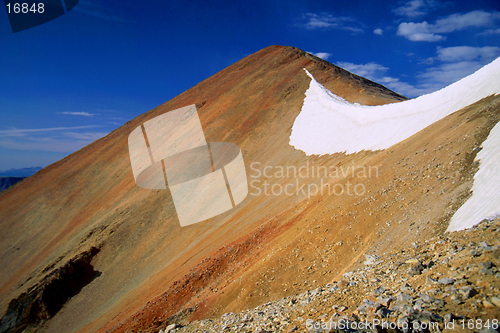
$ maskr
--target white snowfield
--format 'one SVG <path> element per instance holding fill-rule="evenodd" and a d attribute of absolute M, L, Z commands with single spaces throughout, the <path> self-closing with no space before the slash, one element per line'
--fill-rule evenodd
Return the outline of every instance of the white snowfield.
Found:
<path fill-rule="evenodd" d="M 331 92 L 315 80 L 313 76 L 305 69 L 306 73 L 311 79 L 301 112 L 295 120 L 290 138 L 290 144 L 308 155 L 320 155 L 340 152 L 353 153 L 365 150 L 375 150 L 386 149 L 406 139 L 435 122 L 483 98 L 500 93 L 500 57 L 480 70 L 436 92 L 410 100 L 378 106 L 365 106 L 350 103 Z M 492 166 L 500 165 L 500 150 L 494 148 L 500 146 L 500 129 L 498 124 L 483 145 L 483 149 L 477 157 L 484 159 L 474 183 L 473 196 L 457 211 L 450 224 L 449 231 L 463 229 L 473 226 L 485 218 L 500 214 L 500 198 L 498 168 L 493 171 Z M 481 170 L 485 178 L 479 178 Z"/>
<path fill-rule="evenodd" d="M 480 166 L 478 171 L 475 175 L 472 189 L 473 193 L 471 197 L 457 210 L 451 220 L 447 231 L 454 231 L 469 228 L 486 218 L 493 218 L 500 215 L 500 126 L 498 123 L 490 133 L 487 139 L 483 142 L 482 149 L 476 156 L 480 162 Z"/>

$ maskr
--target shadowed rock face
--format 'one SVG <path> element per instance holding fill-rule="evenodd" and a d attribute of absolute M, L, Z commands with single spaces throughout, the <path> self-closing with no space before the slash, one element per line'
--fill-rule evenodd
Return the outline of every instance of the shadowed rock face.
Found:
<path fill-rule="evenodd" d="M 214 317 L 226 312 L 253 307 L 274 298 L 299 293 L 316 284 L 325 284 L 347 270 L 368 252 L 375 254 L 393 247 L 443 232 L 450 215 L 467 196 L 475 169 L 474 161 L 475 151 L 498 120 L 499 99 L 492 97 L 443 119 L 401 143 L 383 151 L 308 157 L 289 145 L 290 130 L 301 108 L 309 81 L 302 68 L 307 68 L 319 82 L 336 94 L 353 103 L 375 105 L 400 101 L 405 98 L 379 85 L 350 73 L 293 47 L 270 46 L 239 61 L 162 105 L 138 117 L 101 139 L 30 177 L 0 197 L 0 260 L 0 310 L 9 318 L 25 317 L 13 315 L 29 295 L 74 258 L 96 246 L 101 250 L 91 260 L 92 270 L 102 273 L 72 296 L 64 297 L 64 305 L 46 325 L 46 332 L 105 332 L 136 332 L 162 327 L 172 321 Z M 135 186 L 126 140 L 131 131 L 146 121 L 166 112 L 191 104 L 196 104 L 207 142 L 233 142 L 241 148 L 249 182 L 249 196 L 236 208 L 209 220 L 181 228 L 168 190 L 146 190 Z M 364 184 L 363 195 L 321 193 L 265 194 L 265 190 L 284 186 L 321 185 L 321 180 L 346 188 L 348 184 Z M 274 173 L 280 167 L 345 167 L 336 177 L 282 177 Z M 375 171 L 370 175 L 350 172 L 353 166 Z M 268 166 L 274 172 L 266 177 L 261 171 Z"/>
<path fill-rule="evenodd" d="M 51 318 L 61 309 L 68 299 L 76 295 L 88 284 L 95 278 L 99 276 L 100 272 L 96 271 L 91 264 L 92 258 L 99 252 L 98 248 L 92 247 L 90 250 L 83 253 L 70 261 L 62 267 L 57 269 L 50 274 L 39 284 L 35 287 L 29 290 L 10 302 L 7 311 L 0 322 L 0 332 L 20 332 L 29 327 L 38 325 Z"/>

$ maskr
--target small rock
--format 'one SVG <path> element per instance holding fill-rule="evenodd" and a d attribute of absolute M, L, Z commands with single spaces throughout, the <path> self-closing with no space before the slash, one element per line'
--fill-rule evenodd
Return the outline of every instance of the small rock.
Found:
<path fill-rule="evenodd" d="M 443 318 L 445 323 L 451 322 L 457 318 L 451 313 L 446 314 Z"/>
<path fill-rule="evenodd" d="M 373 289 L 373 294 L 377 296 L 381 295 L 382 294 L 386 291 L 386 288 L 383 286 L 381 286 L 379 287 L 374 290 Z"/>
<path fill-rule="evenodd" d="M 486 300 L 483 300 L 483 305 L 488 308 L 492 308 L 496 306 L 492 303 Z"/>
<path fill-rule="evenodd" d="M 175 324 L 171 324 L 166 327 L 164 332 L 167 333 L 175 329 L 176 328 L 180 327 L 180 326 L 174 323 Z"/>
<path fill-rule="evenodd" d="M 492 302 L 495 306 L 500 307 L 500 298 L 496 297 L 492 297 L 491 300 L 491 304 Z"/>
<path fill-rule="evenodd" d="M 493 248 L 490 246 L 484 241 L 483 241 L 479 243 L 479 246 L 486 251 L 491 251 Z"/>
<path fill-rule="evenodd" d="M 377 260 L 378 260 L 379 256 L 375 255 L 366 255 L 366 262 L 365 260 L 364 265 L 372 265 L 376 264 Z"/>
<path fill-rule="evenodd" d="M 473 249 L 471 251 L 470 249 L 470 254 L 472 257 L 476 257 L 481 255 L 481 253 Z"/>
<path fill-rule="evenodd" d="M 413 300 L 413 297 L 406 293 L 402 292 L 397 295 L 397 301 L 400 302 L 408 304 L 411 304 Z"/>
<path fill-rule="evenodd" d="M 393 298 L 381 295 L 377 299 L 378 303 L 386 307 L 388 307 L 392 299 Z"/>
<path fill-rule="evenodd" d="M 488 269 L 484 267 L 482 267 L 479 272 L 479 274 L 488 275 L 493 275 L 494 273 L 492 269 Z"/>
<path fill-rule="evenodd" d="M 400 291 L 408 293 L 413 293 L 414 291 L 414 289 L 408 284 L 406 283 L 400 287 Z"/>
<path fill-rule="evenodd" d="M 426 278 L 426 284 L 431 285 L 438 283 L 438 281 L 437 280 L 432 278 L 428 276 Z"/>
<path fill-rule="evenodd" d="M 420 297 L 421 300 L 425 303 L 431 303 L 435 301 L 437 299 L 431 296 L 426 294 L 422 294 Z"/>
<path fill-rule="evenodd" d="M 373 311 L 373 308 L 377 308 L 374 310 L 376 311 L 380 305 L 379 303 L 377 307 L 375 302 L 365 299 L 364 299 L 360 306 L 357 309 L 359 313 L 364 313 L 368 312 L 368 310 L 370 307 Z"/>
<path fill-rule="evenodd" d="M 414 265 L 412 265 L 408 271 L 408 274 L 413 276 L 414 275 L 420 275 L 424 269 L 423 265 L 421 263 L 417 263 Z"/>
<path fill-rule="evenodd" d="M 444 285 L 449 285 L 454 283 L 454 279 L 452 278 L 443 278 L 438 280 L 438 283 Z"/>
<path fill-rule="evenodd" d="M 404 262 L 407 264 L 420 264 L 420 261 L 418 259 L 412 258 L 407 260 Z"/>
<path fill-rule="evenodd" d="M 383 318 L 387 318 L 391 313 L 391 309 L 390 311 L 387 307 L 382 307 L 376 311 L 376 314 Z"/>
<path fill-rule="evenodd" d="M 477 293 L 477 292 L 473 287 L 469 286 L 464 286 L 466 287 L 462 287 L 459 289 L 459 293 L 463 296 L 464 299 L 468 299 L 476 295 Z"/>
<path fill-rule="evenodd" d="M 481 263 L 481 266 L 484 268 L 489 269 L 493 267 L 493 265 L 491 261 L 488 261 Z"/>

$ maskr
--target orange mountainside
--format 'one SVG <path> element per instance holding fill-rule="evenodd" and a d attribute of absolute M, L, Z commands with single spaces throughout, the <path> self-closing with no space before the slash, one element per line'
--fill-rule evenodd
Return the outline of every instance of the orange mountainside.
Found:
<path fill-rule="evenodd" d="M 47 332 L 137 332 L 164 329 L 176 314 L 188 320 L 214 317 L 252 307 L 276 298 L 299 293 L 315 285 L 322 285 L 335 280 L 364 259 L 364 255 L 380 253 L 445 232 L 451 214 L 467 199 L 477 165 L 474 161 L 477 149 L 500 117 L 499 98 L 490 97 L 445 118 L 387 150 L 344 155 L 308 156 L 288 145 L 292 124 L 300 111 L 310 80 L 304 72 L 305 67 L 324 86 L 349 101 L 369 105 L 397 102 L 405 98 L 375 83 L 355 75 L 293 47 L 270 46 L 239 61 L 162 105 L 140 116 L 104 137 L 0 194 L 0 309 L 4 315 L 0 332 L 42 329 Z M 130 132 L 144 122 L 161 114 L 191 104 L 196 104 L 207 141 L 236 143 L 242 149 L 249 184 L 249 196 L 234 209 L 204 222 L 181 228 L 168 190 L 145 190 L 135 185 L 126 141 Z M 345 191 L 315 193 L 302 189 L 326 184 Z M 339 172 L 331 176 L 318 173 L 322 166 Z M 292 195 L 270 191 L 287 185 Z M 303 169 L 303 174 L 284 174 L 279 171 L 293 170 Z"/>

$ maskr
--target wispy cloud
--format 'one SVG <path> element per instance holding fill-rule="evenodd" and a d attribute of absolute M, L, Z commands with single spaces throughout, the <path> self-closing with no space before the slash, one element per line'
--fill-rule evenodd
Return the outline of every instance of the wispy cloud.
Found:
<path fill-rule="evenodd" d="M 347 70 L 381 84 L 395 91 L 408 97 L 417 97 L 421 95 L 430 93 L 445 87 L 471 74 L 500 56 L 500 47 L 491 47 L 493 46 L 481 47 L 459 46 L 457 47 L 437 48 L 436 56 L 426 60 L 426 64 L 435 64 L 422 72 L 416 75 L 417 82 L 414 86 L 397 78 L 386 75 L 390 68 L 374 62 L 364 64 L 356 64 L 348 62 L 338 62 L 337 65 Z"/>
<path fill-rule="evenodd" d="M 86 142 L 92 142 L 108 134 L 107 132 L 87 132 L 83 133 L 71 132 L 66 132 L 63 134 L 67 137 Z"/>
<path fill-rule="evenodd" d="M 422 16 L 428 13 L 431 8 L 436 7 L 437 3 L 434 1 L 414 0 L 410 0 L 412 1 L 403 2 L 403 5 L 394 9 L 394 14 L 401 16 L 405 16 L 411 18 Z"/>
<path fill-rule="evenodd" d="M 493 25 L 496 21 L 500 19 L 500 13 L 496 12 L 488 12 L 481 10 L 477 10 L 464 14 L 453 14 L 438 20 L 433 25 L 425 21 L 417 23 L 411 22 L 404 22 L 399 25 L 397 32 L 398 35 L 406 38 L 411 41 L 418 41 L 435 42 L 443 40 L 447 38 L 443 34 L 472 27 L 487 27 Z"/>
<path fill-rule="evenodd" d="M 454 46 L 456 47 L 438 48 L 434 60 L 441 64 L 429 68 L 423 73 L 418 74 L 417 78 L 428 84 L 430 83 L 442 87 L 446 86 L 461 79 L 471 74 L 500 56 L 500 47 L 492 46 L 481 47 L 461 46 Z"/>
<path fill-rule="evenodd" d="M 379 28 L 376 29 L 372 32 L 377 35 L 383 35 L 383 30 Z"/>
<path fill-rule="evenodd" d="M 403 36 L 411 41 L 420 41 L 435 42 L 440 41 L 445 39 L 444 36 L 433 33 L 431 25 L 424 21 L 423 23 L 404 22 L 399 25 L 397 33 L 399 36 Z"/>
<path fill-rule="evenodd" d="M 88 131 L 80 132 L 76 130 L 94 128 L 103 126 L 79 126 L 77 127 L 60 127 L 37 129 L 18 129 L 4 130 L 0 131 L 0 147 L 9 149 L 20 150 L 45 151 L 68 153 L 73 152 L 108 134 L 108 132 L 101 131 L 97 132 Z"/>
<path fill-rule="evenodd" d="M 308 21 L 301 25 L 309 30 L 322 29 L 339 29 L 349 31 L 355 33 L 363 33 L 364 30 L 360 22 L 353 18 L 349 17 L 339 16 L 335 16 L 330 13 L 322 13 L 318 14 L 312 13 L 307 13 L 303 15 L 303 20 Z"/>
<path fill-rule="evenodd" d="M 60 114 L 69 115 L 73 115 L 86 116 L 90 116 L 88 117 L 93 116 L 98 114 L 93 114 L 86 112 L 62 112 Z"/>
<path fill-rule="evenodd" d="M 332 54 L 325 52 L 319 52 L 315 53 L 311 52 L 307 52 L 324 60 L 326 60 L 330 57 L 331 57 Z"/>
<path fill-rule="evenodd" d="M 98 5 L 94 2 L 86 1 L 79 1 L 79 5 L 74 7 L 73 11 L 75 11 L 101 19 L 114 21 L 119 22 L 127 22 L 126 20 L 117 16 L 107 12 L 105 9 Z"/>
<path fill-rule="evenodd" d="M 481 47 L 461 46 L 454 46 L 456 47 L 438 48 L 437 51 L 437 59 L 441 61 L 447 62 L 470 61 L 476 61 L 484 65 L 485 64 L 490 62 L 500 56 L 500 47 L 492 46 Z"/>
<path fill-rule="evenodd" d="M 55 131 L 70 130 L 81 129 L 92 128 L 101 127 L 103 126 L 95 125 L 87 125 L 87 126 L 65 127 L 42 128 L 38 129 L 16 129 L 16 128 L 8 130 L 0 130 L 0 136 L 8 136 L 17 137 L 29 133 L 50 132 Z"/>
<path fill-rule="evenodd" d="M 478 34 L 479 35 L 493 35 L 500 34 L 500 29 L 490 29 L 488 30 L 487 30 Z"/>
<path fill-rule="evenodd" d="M 64 153 L 71 153 L 76 151 L 82 148 L 92 142 L 71 140 L 63 140 L 52 138 L 31 138 L 31 140 L 27 140 L 21 141 L 9 139 L 0 139 L 0 147 L 8 149 L 20 150 L 41 151 L 46 151 Z"/>
<path fill-rule="evenodd" d="M 405 82 L 400 81 L 398 78 L 387 76 L 387 72 L 389 68 L 377 63 L 373 62 L 365 64 L 356 64 L 348 62 L 337 62 L 337 65 L 353 73 L 369 79 L 385 86 L 399 93 L 408 97 L 414 97 L 431 92 L 424 87 L 417 87 Z"/>
<path fill-rule="evenodd" d="M 337 65 L 351 72 L 364 77 L 370 79 L 380 78 L 382 74 L 386 72 L 389 68 L 374 62 L 372 62 L 365 64 L 356 64 L 349 62 L 337 62 Z"/>
<path fill-rule="evenodd" d="M 439 87 L 444 87 L 465 77 L 471 74 L 482 67 L 480 63 L 472 61 L 460 61 L 462 62 L 450 63 L 445 63 L 438 66 L 432 67 L 428 69 L 423 73 L 418 74 L 416 77 L 429 86 L 432 84 Z"/>

